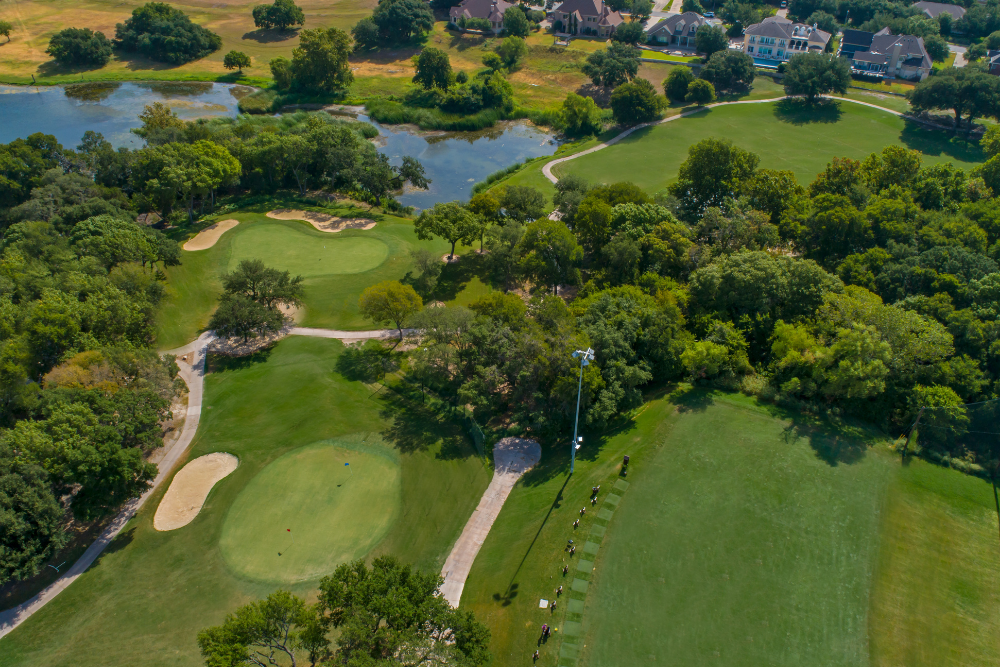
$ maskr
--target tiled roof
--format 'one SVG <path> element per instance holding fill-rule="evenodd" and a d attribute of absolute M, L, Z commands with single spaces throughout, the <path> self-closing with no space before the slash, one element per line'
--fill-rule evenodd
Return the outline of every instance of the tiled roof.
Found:
<path fill-rule="evenodd" d="M 965 8 L 957 5 L 933 2 L 920 1 L 913 4 L 912 6 L 921 10 L 931 18 L 935 18 L 942 13 L 948 13 L 956 20 L 963 18 L 966 12 Z"/>
<path fill-rule="evenodd" d="M 515 5 L 501 0 L 463 0 L 460 4 L 451 8 L 449 12 L 450 17 L 457 20 L 459 17 L 472 18 L 480 18 L 494 20 L 490 17 L 497 15 L 502 16 L 506 10 Z"/>

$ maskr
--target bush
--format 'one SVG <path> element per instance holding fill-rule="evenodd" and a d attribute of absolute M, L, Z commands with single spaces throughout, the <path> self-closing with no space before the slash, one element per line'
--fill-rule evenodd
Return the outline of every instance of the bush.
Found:
<path fill-rule="evenodd" d="M 710 82 L 703 79 L 697 79 L 690 82 L 685 98 L 685 102 L 701 105 L 708 104 L 716 100 L 715 90 Z"/>
<path fill-rule="evenodd" d="M 242 73 L 242 68 L 249 68 L 251 65 L 251 60 L 249 56 L 242 52 L 232 50 L 224 56 L 224 67 L 229 70 L 238 69 Z"/>
<path fill-rule="evenodd" d="M 571 92 L 564 101 L 560 111 L 560 118 L 561 124 L 566 134 L 572 136 L 578 136 L 598 133 L 602 130 L 601 111 L 591 97 L 583 97 Z"/>
<path fill-rule="evenodd" d="M 690 68 L 686 66 L 675 66 L 670 72 L 663 83 L 664 90 L 666 97 L 672 101 L 677 102 L 684 101 L 687 94 L 689 85 L 695 78 Z"/>
<path fill-rule="evenodd" d="M 495 51 L 502 61 L 504 66 L 509 70 L 514 69 L 518 64 L 528 53 L 528 48 L 524 40 L 520 37 L 508 36 L 496 47 Z"/>
<path fill-rule="evenodd" d="M 516 6 L 508 8 L 504 14 L 504 19 L 503 24 L 504 34 L 523 38 L 529 35 L 532 26 L 525 13 L 521 8 Z"/>
<path fill-rule="evenodd" d="M 162 2 L 151 2 L 133 10 L 131 18 L 116 26 L 116 45 L 126 51 L 138 53 L 154 60 L 175 64 L 181 64 L 202 58 L 222 47 L 222 40 L 220 36 L 194 23 L 182 12 Z"/>
<path fill-rule="evenodd" d="M 616 88 L 611 95 L 610 103 L 615 121 L 622 125 L 632 125 L 651 121 L 656 119 L 663 106 L 663 99 L 657 95 L 652 85 L 646 79 L 637 79 L 631 82 L 623 84 Z"/>
<path fill-rule="evenodd" d="M 55 34 L 51 39 L 46 52 L 62 65 L 90 65 L 103 66 L 109 61 L 112 55 L 112 44 L 103 33 L 84 28 L 67 28 Z"/>
<path fill-rule="evenodd" d="M 638 22 L 622 23 L 612 35 L 611 40 L 629 44 L 644 43 L 646 40 L 646 34 L 643 28 L 643 24 Z"/>

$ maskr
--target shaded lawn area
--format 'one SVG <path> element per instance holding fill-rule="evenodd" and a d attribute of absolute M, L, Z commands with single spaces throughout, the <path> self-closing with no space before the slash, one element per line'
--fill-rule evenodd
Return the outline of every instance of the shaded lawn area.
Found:
<path fill-rule="evenodd" d="M 425 422 L 419 439 L 400 444 L 392 427 L 394 410 L 367 385 L 346 380 L 334 370 L 343 345 L 333 340 L 291 337 L 253 358 L 233 361 L 218 360 L 207 378 L 202 423 L 188 459 L 219 450 L 239 456 L 239 468 L 215 487 L 198 517 L 189 526 L 163 533 L 153 530 L 152 517 L 166 487 L 155 495 L 89 571 L 17 630 L 0 641 L 0 665 L 45 665 L 49 667 L 203 665 L 195 640 L 199 630 L 219 622 L 237 606 L 272 592 L 279 585 L 254 582 L 234 575 L 225 564 L 218 545 L 223 523 L 235 498 L 265 466 L 291 450 L 325 439 L 361 434 L 379 434 L 399 452 L 401 475 L 401 514 L 370 555 L 390 552 L 422 569 L 437 572 L 489 482 L 490 473 L 458 427 L 433 415 L 411 414 L 406 419 Z M 300 595 L 314 596 L 317 581 L 282 586 Z"/>
<path fill-rule="evenodd" d="M 595 183 L 631 180 L 650 192 L 659 191 L 674 179 L 690 145 L 709 137 L 729 139 L 736 145 L 760 155 L 762 168 L 791 170 L 802 185 L 811 182 L 835 155 L 860 159 L 891 144 L 900 144 L 924 153 L 924 165 L 948 162 L 967 169 L 984 159 L 979 146 L 941 131 L 924 129 L 886 112 L 846 102 L 823 104 L 812 110 L 798 103 L 778 102 L 720 107 L 664 124 L 639 130 L 617 144 L 606 149 L 557 166 L 553 171 L 558 177 L 573 172 Z"/>

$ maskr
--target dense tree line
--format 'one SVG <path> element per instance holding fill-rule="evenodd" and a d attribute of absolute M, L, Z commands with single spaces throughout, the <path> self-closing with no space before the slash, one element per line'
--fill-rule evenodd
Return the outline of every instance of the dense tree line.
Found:
<path fill-rule="evenodd" d="M 134 203 L 122 190 L 94 182 L 91 162 L 85 152 L 63 149 L 52 136 L 36 134 L 0 147 L 0 389 L 0 582 L 32 576 L 64 543 L 68 516 L 80 520 L 96 519 L 144 491 L 157 471 L 142 455 L 159 445 L 175 387 L 176 366 L 152 352 L 154 311 L 164 292 L 162 266 L 178 263 L 179 247 L 154 229 L 137 225 Z"/>
<path fill-rule="evenodd" d="M 555 201 L 562 220 L 543 218 L 544 197 L 529 187 L 508 186 L 477 194 L 467 203 L 438 204 L 416 222 L 418 233 L 471 244 L 484 237 L 483 271 L 498 289 L 467 307 L 424 308 L 410 320 L 424 338 L 406 368 L 413 380 L 472 408 L 480 424 L 553 436 L 569 427 L 575 406 L 578 367 L 568 353 L 591 345 L 598 357 L 584 372 L 582 406 L 589 429 L 601 429 L 640 404 L 646 388 L 681 379 L 742 391 L 800 409 L 861 418 L 896 433 L 908 426 L 921 406 L 955 407 L 995 397 L 1000 388 L 1000 202 L 993 196 L 1000 184 L 1000 156 L 967 173 L 949 164 L 925 166 L 917 152 L 893 145 L 862 160 L 836 158 L 805 188 L 789 172 L 761 168 L 759 157 L 722 140 L 708 139 L 692 145 L 675 181 L 654 199 L 630 183 L 591 185 L 572 175 L 559 180 Z M 942 438 L 944 453 L 989 466 L 997 450 L 978 451 Z M 411 283 L 430 294 L 441 268 L 417 261 L 423 273 Z M 982 144 L 990 155 L 1000 154 L 1000 132 L 991 130 Z M 568 305 L 560 295 L 568 288 L 580 290 Z"/>

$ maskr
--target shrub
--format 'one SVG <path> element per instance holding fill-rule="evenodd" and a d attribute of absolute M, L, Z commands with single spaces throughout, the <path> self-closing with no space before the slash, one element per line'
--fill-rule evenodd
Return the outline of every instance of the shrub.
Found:
<path fill-rule="evenodd" d="M 599 133 L 602 129 L 601 112 L 592 98 L 584 97 L 571 92 L 564 101 L 560 110 L 560 120 L 565 133 L 571 136 L 575 136 Z"/>
<path fill-rule="evenodd" d="M 232 50 L 224 56 L 224 67 L 229 70 L 235 69 L 239 69 L 241 74 L 244 67 L 249 68 L 251 65 L 251 60 L 249 56 L 242 52 Z"/>
<path fill-rule="evenodd" d="M 711 83 L 703 79 L 696 79 L 690 82 L 685 98 L 685 102 L 701 105 L 708 104 L 716 100 L 715 90 Z"/>
<path fill-rule="evenodd" d="M 663 83 L 664 91 L 667 98 L 676 102 L 684 101 L 688 91 L 688 86 L 695 78 L 690 68 L 686 66 L 675 66 L 670 72 Z"/>
<path fill-rule="evenodd" d="M 631 125 L 651 121 L 657 118 L 663 106 L 663 99 L 657 95 L 652 85 L 646 79 L 637 79 L 631 82 L 623 84 L 616 88 L 611 95 L 610 103 L 615 121 L 622 125 Z"/>
<path fill-rule="evenodd" d="M 51 39 L 46 53 L 52 56 L 59 63 L 65 65 L 92 65 L 103 66 L 109 61 L 112 55 L 112 44 L 103 33 L 84 28 L 67 28 L 55 34 Z"/>

